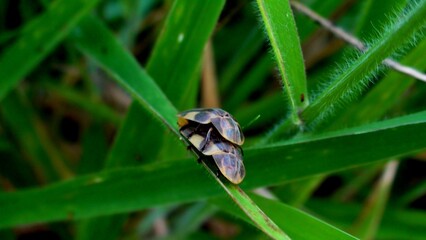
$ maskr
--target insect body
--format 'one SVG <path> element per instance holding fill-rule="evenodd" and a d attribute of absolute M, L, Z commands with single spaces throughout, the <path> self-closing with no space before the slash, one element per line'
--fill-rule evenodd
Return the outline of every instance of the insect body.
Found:
<path fill-rule="evenodd" d="M 191 144 L 198 152 L 206 156 L 211 156 L 222 175 L 235 184 L 239 184 L 243 179 L 245 175 L 245 170 L 242 158 L 242 152 L 240 146 L 234 142 L 230 141 L 222 135 L 228 133 L 228 136 L 234 136 L 234 139 L 237 134 L 241 144 L 244 140 L 241 130 L 237 122 L 226 112 L 220 109 L 206 109 L 207 113 L 203 113 L 204 109 L 195 109 L 180 113 L 179 116 L 178 123 L 180 127 L 180 132 Z M 227 126 L 236 126 L 237 129 L 225 131 L 220 131 L 213 122 L 219 122 L 224 119 L 225 119 Z M 223 114 L 219 116 L 214 116 L 214 112 Z"/>
<path fill-rule="evenodd" d="M 240 145 L 244 144 L 244 137 L 242 133 L 241 129 L 239 125 L 231 115 L 227 112 L 221 109 L 217 108 L 210 108 L 206 109 L 194 109 L 185 111 L 178 114 L 178 123 L 180 127 L 181 127 L 190 123 L 190 121 L 195 122 L 201 124 L 207 124 L 211 123 L 217 130 L 223 138 L 235 144 Z"/>

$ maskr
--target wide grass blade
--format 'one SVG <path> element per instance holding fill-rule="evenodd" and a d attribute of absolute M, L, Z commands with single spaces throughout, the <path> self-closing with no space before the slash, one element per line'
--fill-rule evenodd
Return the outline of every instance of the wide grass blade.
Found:
<path fill-rule="evenodd" d="M 107 171 L 100 173 L 79 177 L 69 181 L 51 185 L 45 188 L 9 193 L 0 194 L 0 211 L 2 215 L 0 222 L 2 228 L 19 224 L 74 218 L 78 219 L 121 212 L 126 212 L 156 206 L 192 201 L 219 195 L 221 191 L 190 158 L 184 161 L 158 163 L 137 168 L 129 168 Z M 247 189 L 278 184 L 292 180 L 310 176 L 338 171 L 405 155 L 426 149 L 426 144 L 423 140 L 426 136 L 426 112 L 420 113 L 343 131 L 295 140 L 289 142 L 245 150 L 245 163 L 247 171 L 255 173 L 246 177 L 240 187 Z M 353 146 L 348 149 L 341 146 Z M 404 136 L 404 141 L 399 140 Z"/>
<path fill-rule="evenodd" d="M 62 40 L 84 15 L 88 13 L 96 4 L 99 0 L 77 0 L 75 1 L 62 0 L 53 2 L 47 11 L 29 23 L 27 27 L 22 29 L 18 40 L 11 46 L 4 50 L 0 58 L 0 76 L 2 76 L 0 83 L 0 100 L 4 98 L 7 93 L 39 63 L 46 55 L 50 53 L 57 44 Z"/>
<path fill-rule="evenodd" d="M 295 23 L 289 2 L 286 0 L 272 0 L 268 1 L 262 0 L 257 0 L 258 8 L 263 21 L 264 26 L 270 42 L 279 71 L 281 76 L 285 94 L 288 99 L 288 103 L 293 124 L 301 126 L 302 122 L 299 118 L 299 112 L 307 106 L 308 102 L 308 96 L 306 82 L 306 77 L 303 58 Z"/>

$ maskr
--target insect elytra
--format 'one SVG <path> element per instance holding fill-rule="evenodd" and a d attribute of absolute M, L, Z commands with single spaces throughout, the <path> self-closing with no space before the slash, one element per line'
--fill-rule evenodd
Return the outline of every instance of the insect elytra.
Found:
<path fill-rule="evenodd" d="M 178 114 L 178 123 L 181 135 L 188 140 L 192 147 L 205 156 L 209 156 L 213 159 L 221 174 L 231 182 L 238 185 L 245 177 L 245 168 L 243 162 L 241 146 L 245 140 L 239 124 L 231 115 L 222 109 L 216 108 L 203 109 L 199 108 L 185 111 Z"/>

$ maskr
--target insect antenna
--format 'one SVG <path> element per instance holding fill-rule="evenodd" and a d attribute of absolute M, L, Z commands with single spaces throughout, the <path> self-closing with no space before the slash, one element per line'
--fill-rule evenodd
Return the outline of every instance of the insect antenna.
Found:
<path fill-rule="evenodd" d="M 250 126 L 251 125 L 260 118 L 261 115 L 260 114 L 258 115 L 254 118 L 247 124 L 244 126 L 242 126 L 242 129 L 246 129 L 245 128 Z"/>

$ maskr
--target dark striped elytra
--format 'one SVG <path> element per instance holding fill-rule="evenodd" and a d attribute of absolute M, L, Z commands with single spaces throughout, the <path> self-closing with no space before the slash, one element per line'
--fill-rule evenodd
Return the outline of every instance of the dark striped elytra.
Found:
<path fill-rule="evenodd" d="M 211 156 L 222 175 L 234 184 L 239 184 L 245 178 L 245 168 L 243 162 L 242 151 L 240 146 L 226 139 L 214 124 L 211 117 L 205 117 L 210 116 L 211 112 L 204 114 L 200 114 L 198 118 L 194 116 L 203 110 L 197 108 L 196 111 L 190 110 L 182 113 L 178 115 L 178 123 L 180 127 L 180 134 L 187 139 L 192 146 L 194 148 L 200 153 L 206 156 Z M 195 117 L 197 121 L 192 121 Z M 226 113 L 226 112 L 220 109 L 219 110 Z"/>
<path fill-rule="evenodd" d="M 178 114 L 178 123 L 180 127 L 181 127 L 187 124 L 191 121 L 201 124 L 210 124 L 210 123 L 214 126 L 224 139 L 238 145 L 242 145 L 244 142 L 244 136 L 242 132 L 241 128 L 237 121 L 227 112 L 221 109 L 217 108 L 209 108 L 203 109 L 194 109 L 185 111 Z"/>

